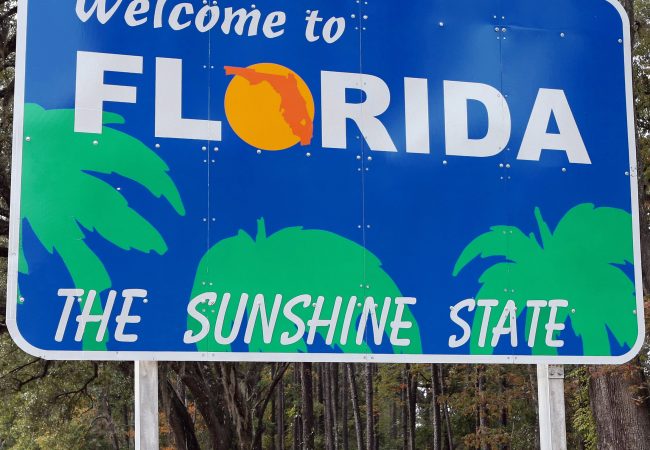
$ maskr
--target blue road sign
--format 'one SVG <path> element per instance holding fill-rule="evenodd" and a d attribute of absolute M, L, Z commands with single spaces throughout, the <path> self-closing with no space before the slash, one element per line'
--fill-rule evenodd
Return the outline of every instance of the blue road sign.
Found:
<path fill-rule="evenodd" d="M 627 361 L 641 348 L 643 331 L 629 24 L 622 7 L 615 0 L 462 0 L 361 2 L 350 0 L 271 1 L 125 0 L 20 0 L 7 323 L 16 342 L 28 353 L 56 359 L 279 360 L 432 362 L 611 363 Z"/>

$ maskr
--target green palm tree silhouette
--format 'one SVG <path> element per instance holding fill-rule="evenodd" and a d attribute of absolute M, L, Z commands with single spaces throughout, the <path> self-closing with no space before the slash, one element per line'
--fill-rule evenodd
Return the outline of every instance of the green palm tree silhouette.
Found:
<path fill-rule="evenodd" d="M 174 183 L 167 173 L 169 169 L 165 162 L 139 140 L 105 125 L 125 123 L 121 116 L 111 113 L 103 113 L 102 135 L 74 133 L 74 109 L 46 110 L 35 104 L 25 104 L 24 135 L 22 170 L 21 218 L 28 222 L 39 241 L 51 253 L 58 252 L 76 287 L 86 290 L 103 291 L 111 286 L 110 276 L 102 262 L 86 243 L 84 230 L 95 231 L 108 241 L 125 250 L 136 249 L 146 253 L 154 251 L 161 255 L 167 251 L 166 243 L 154 226 L 132 209 L 120 192 L 93 174 L 116 174 L 134 181 L 145 187 L 157 198 L 165 197 L 179 215 L 184 215 L 185 211 L 179 194 Z M 84 350 L 106 350 L 105 341 L 96 342 L 95 337 L 99 323 L 87 326 L 82 345 Z M 21 238 L 19 262 L 19 272 L 29 273 L 28 261 L 24 257 Z M 92 309 L 93 314 L 102 314 L 101 304 L 96 300 Z"/>
<path fill-rule="evenodd" d="M 630 214 L 620 209 L 605 207 L 595 207 L 591 204 L 580 204 L 568 211 L 552 233 L 537 207 L 534 212 L 539 230 L 540 243 L 532 232 L 528 237 L 520 229 L 510 226 L 495 226 L 488 232 L 477 237 L 463 250 L 453 270 L 454 277 L 470 262 L 479 256 L 483 258 L 498 256 L 506 259 L 484 270 L 479 280 L 482 286 L 476 296 L 477 299 L 498 299 L 500 305 L 493 309 L 488 322 L 488 330 L 493 330 L 509 298 L 515 302 L 518 316 L 524 311 L 527 300 L 566 299 L 570 307 L 558 309 L 557 323 L 564 323 L 570 314 L 573 331 L 582 338 L 583 354 L 589 356 L 611 355 L 608 328 L 619 345 L 633 345 L 637 335 L 635 289 L 632 280 L 617 266 L 633 262 L 632 220 Z M 540 314 L 532 354 L 555 355 L 558 349 L 545 345 L 546 330 L 542 327 L 549 319 L 549 308 L 543 308 Z M 483 318 L 484 308 L 476 311 L 473 321 L 470 348 L 472 354 L 489 354 L 493 352 L 488 339 L 484 348 L 478 345 L 479 332 Z M 530 329 L 532 310 L 526 309 L 526 337 Z"/>
<path fill-rule="evenodd" d="M 271 311 L 276 294 L 282 294 L 282 301 L 271 343 L 264 343 L 259 317 L 256 322 L 248 349 L 252 352 L 294 353 L 308 351 L 305 338 L 292 345 L 281 345 L 280 338 L 282 331 L 294 335 L 296 326 L 282 314 L 282 307 L 293 297 L 304 294 L 311 295 L 314 303 L 318 295 L 325 298 L 320 318 L 326 319 L 332 318 L 336 295 L 343 297 L 332 345 L 347 353 L 370 353 L 367 339 L 372 339 L 372 327 L 369 319 L 366 329 L 367 334 L 360 346 L 356 342 L 357 320 L 362 312 L 362 307 L 355 307 L 346 344 L 338 345 L 343 325 L 343 319 L 350 297 L 355 295 L 362 306 L 366 297 L 372 296 L 382 310 L 385 297 L 401 297 L 399 289 L 382 268 L 379 259 L 356 243 L 333 233 L 321 230 L 305 230 L 300 227 L 285 228 L 267 237 L 264 220 L 260 218 L 255 240 L 241 229 L 236 236 L 222 240 L 210 248 L 199 264 L 191 298 L 206 292 L 216 292 L 219 300 L 213 305 L 204 303 L 198 308 L 214 326 L 224 292 L 232 295 L 226 310 L 222 336 L 228 336 L 232 330 L 241 294 L 249 294 L 247 314 L 251 313 L 254 295 L 260 294 L 264 296 L 267 314 Z M 421 344 L 418 325 L 410 310 L 405 309 L 401 319 L 412 322 L 412 328 L 400 330 L 399 338 L 410 338 L 410 346 L 393 346 L 394 353 L 421 353 Z M 216 343 L 212 329 L 197 345 L 199 351 L 230 351 L 230 345 Z M 305 324 L 312 317 L 313 309 L 299 306 L 292 310 Z M 199 322 L 188 316 L 188 328 L 195 336 L 201 328 Z M 392 303 L 388 315 L 386 330 L 390 332 L 389 325 L 395 316 L 396 306 Z M 324 338 L 329 328 L 319 327 L 318 333 Z M 241 325 L 238 336 L 244 336 L 245 323 Z"/>

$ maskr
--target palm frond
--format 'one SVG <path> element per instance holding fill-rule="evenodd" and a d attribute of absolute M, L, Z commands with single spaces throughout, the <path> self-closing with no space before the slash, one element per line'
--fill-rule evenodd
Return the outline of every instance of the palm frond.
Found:
<path fill-rule="evenodd" d="M 596 259 L 605 263 L 618 264 L 633 263 L 632 224 L 631 215 L 625 211 L 617 208 L 603 207 L 596 207 L 592 204 L 580 204 L 569 211 L 559 222 L 553 235 L 553 245 L 568 254 L 582 255 L 586 259 Z"/>
<path fill-rule="evenodd" d="M 479 236 L 472 241 L 464 248 L 455 265 L 453 271 L 455 277 L 470 262 L 478 257 L 485 258 L 497 256 L 501 256 L 507 260 L 515 262 L 527 258 L 532 254 L 537 253 L 540 249 L 539 245 L 534 238 L 530 238 L 521 232 L 518 228 L 510 226 L 495 226 L 490 228 L 490 231 Z"/>
<path fill-rule="evenodd" d="M 107 240 L 122 249 L 129 250 L 133 248 L 146 253 L 153 251 L 163 255 L 167 250 L 167 245 L 157 230 L 133 209 L 129 207 L 127 202 L 121 194 L 109 185 L 90 175 L 81 174 L 86 177 L 83 183 L 84 195 L 77 198 L 75 204 L 76 220 L 87 229 L 95 230 Z M 96 207 L 97 203 L 102 207 Z M 95 206 L 88 203 L 93 202 Z"/>

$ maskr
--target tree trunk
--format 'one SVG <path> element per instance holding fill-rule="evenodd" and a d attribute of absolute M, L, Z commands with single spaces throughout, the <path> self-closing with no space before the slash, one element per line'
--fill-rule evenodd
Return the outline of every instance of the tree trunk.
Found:
<path fill-rule="evenodd" d="M 415 450 L 415 426 L 416 419 L 415 415 L 416 411 L 416 400 L 415 398 L 417 386 L 417 382 L 412 373 L 410 364 L 405 364 L 404 374 L 406 389 L 408 429 L 408 445 L 410 450 Z"/>
<path fill-rule="evenodd" d="M 303 450 L 314 450 L 315 446 L 314 441 L 314 427 L 313 404 L 312 375 L 312 363 L 306 362 L 308 363 L 301 363 L 301 384 L 302 424 L 302 432 Z"/>
<path fill-rule="evenodd" d="M 439 382 L 438 379 L 438 368 L 436 364 L 431 364 L 430 368 L 431 384 L 431 408 L 432 430 L 433 435 L 432 438 L 432 446 L 433 450 L 441 450 L 441 421 L 440 408 L 438 404 Z"/>
<path fill-rule="evenodd" d="M 270 441 L 274 450 L 278 450 L 277 447 L 277 413 L 276 415 L 277 409 L 276 400 L 275 395 L 271 401 L 271 426 L 269 431 L 269 435 Z"/>
<path fill-rule="evenodd" d="M 104 392 L 100 394 L 100 409 L 102 413 L 106 418 L 107 424 L 107 429 L 110 436 L 111 443 L 114 450 L 120 450 L 119 439 L 116 429 L 117 430 L 108 398 L 107 394 Z M 0 450 L 4 446 L 0 444 Z"/>
<path fill-rule="evenodd" d="M 330 366 L 329 363 L 320 363 L 320 374 L 322 378 L 323 392 L 323 405 L 324 425 L 323 430 L 326 450 L 334 450 L 333 437 L 333 428 L 331 401 L 330 371 L 329 370 Z"/>
<path fill-rule="evenodd" d="M 499 368 L 499 379 L 500 377 L 499 389 L 501 396 L 504 401 L 500 414 L 500 424 L 503 429 L 503 433 L 507 433 L 508 421 L 508 399 L 505 397 L 508 386 L 507 385 L 507 379 L 506 374 L 503 368 Z M 504 443 L 499 446 L 499 450 L 509 450 L 510 446 Z"/>
<path fill-rule="evenodd" d="M 330 389 L 331 392 L 329 393 L 331 401 L 330 403 L 333 441 L 334 450 L 339 450 L 339 430 L 338 411 L 337 409 L 338 405 L 338 401 L 337 401 L 339 389 L 338 380 L 338 363 L 331 363 L 329 371 Z"/>
<path fill-rule="evenodd" d="M 345 383 L 346 373 L 346 365 L 342 365 L 342 377 L 340 380 L 340 392 L 341 396 L 340 400 L 341 412 L 341 416 L 339 420 L 341 429 L 342 445 L 342 450 L 349 450 L 348 415 L 348 390 L 346 381 Z"/>
<path fill-rule="evenodd" d="M 284 394 L 285 396 L 284 387 L 284 381 L 285 380 L 281 379 L 278 384 L 275 403 L 276 403 L 275 415 L 276 429 L 276 441 L 275 445 L 277 450 L 284 450 L 285 446 L 284 436 L 285 434 L 285 411 Z"/>
<path fill-rule="evenodd" d="M 485 434 L 487 427 L 487 415 L 485 397 L 485 365 L 478 365 L 476 368 L 476 378 L 478 409 L 478 423 L 477 432 L 478 442 L 480 443 L 479 448 L 482 450 L 488 450 L 488 446 L 485 440 Z"/>
<path fill-rule="evenodd" d="M 397 415 L 396 411 L 397 407 L 395 402 L 393 399 L 390 404 L 389 412 L 390 426 L 389 433 L 390 441 L 394 443 L 397 439 Z"/>
<path fill-rule="evenodd" d="M 162 401 L 174 438 L 176 444 L 175 448 L 179 450 L 201 450 L 195 434 L 194 425 L 184 404 L 177 394 L 168 378 L 163 370 L 163 379 L 160 385 L 160 390 L 162 394 Z"/>
<path fill-rule="evenodd" d="M 589 397 L 596 424 L 599 450 L 650 450 L 650 405 L 648 404 L 646 384 L 639 368 L 631 365 L 611 368 L 607 367 L 590 367 L 590 376 Z"/>
<path fill-rule="evenodd" d="M 401 409 L 402 447 L 403 450 L 409 450 L 408 428 L 408 404 L 407 391 L 408 389 L 406 381 L 403 378 L 402 383 L 402 387 L 400 391 Z"/>
<path fill-rule="evenodd" d="M 134 431 L 130 425 L 132 422 L 130 418 L 129 408 L 125 405 L 122 410 L 125 427 L 123 435 L 124 441 L 126 444 L 126 448 L 129 449 L 132 447 L 131 443 L 134 443 Z"/>
<path fill-rule="evenodd" d="M 379 424 L 378 415 L 374 407 L 374 399 L 373 401 L 373 429 L 374 437 L 373 435 L 374 449 L 379 450 L 380 443 L 379 440 Z M 378 373 L 378 364 L 371 364 L 372 371 L 373 377 L 373 387 L 374 397 L 372 398 L 377 398 L 379 395 L 378 389 L 378 385 L 375 381 L 377 377 Z"/>
<path fill-rule="evenodd" d="M 366 397 L 366 418 L 367 450 L 375 450 L 374 433 L 374 404 L 373 400 L 374 394 L 373 385 L 372 366 L 370 363 L 366 363 L 365 371 L 366 375 L 365 391 Z"/>
<path fill-rule="evenodd" d="M 315 436 L 324 436 L 325 434 L 324 428 L 325 424 L 324 410 L 323 385 L 323 376 L 322 363 L 316 363 L 313 367 L 313 372 L 315 372 L 316 378 L 313 378 L 313 387 L 315 391 L 315 398 L 317 403 L 321 405 L 321 408 L 317 408 L 315 413 L 314 420 Z"/>
<path fill-rule="evenodd" d="M 363 431 L 361 422 L 361 418 L 358 392 L 354 367 L 352 364 L 346 364 L 346 369 L 349 385 L 351 396 L 353 412 L 355 424 L 357 450 L 363 450 Z"/>
<path fill-rule="evenodd" d="M 451 421 L 449 413 L 449 408 L 446 399 L 443 406 L 443 414 L 445 421 L 447 439 L 448 449 L 453 450 L 454 449 L 453 434 L 451 426 Z M 438 365 L 439 378 L 440 386 L 440 392 L 443 397 L 445 396 L 445 380 L 444 373 L 442 365 Z"/>
<path fill-rule="evenodd" d="M 529 384 L 531 394 L 533 399 L 533 403 L 535 414 L 535 448 L 540 448 L 540 442 L 539 419 L 539 403 L 537 389 L 537 383 L 536 366 L 532 365 L 528 366 Z"/>
<path fill-rule="evenodd" d="M 302 444 L 302 424 L 301 403 L 301 399 L 298 399 L 297 404 L 295 410 L 296 412 L 293 421 L 293 443 L 292 450 L 301 450 Z M 293 374 L 293 388 L 294 390 L 301 386 L 300 377 L 300 363 L 294 363 Z"/>

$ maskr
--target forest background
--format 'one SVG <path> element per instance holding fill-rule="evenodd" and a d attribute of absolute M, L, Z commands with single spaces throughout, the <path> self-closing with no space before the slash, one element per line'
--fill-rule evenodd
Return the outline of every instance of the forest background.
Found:
<path fill-rule="evenodd" d="M 161 447 L 186 450 L 203 449 L 342 450 L 355 449 L 450 449 L 510 450 L 539 448 L 535 366 L 305 363 L 170 363 L 159 363 Z M 8 334 L 5 321 L 7 253 L 10 192 L 12 113 L 16 34 L 16 0 L 0 0 L 0 449 L 134 449 L 133 362 L 53 362 L 29 356 L 16 347 Z M 650 366 L 647 343 L 637 358 L 623 366 L 566 366 L 565 389 L 569 449 L 650 450 Z M 650 293 L 650 0 L 623 0 L 631 20 L 635 96 L 644 294 Z"/>

